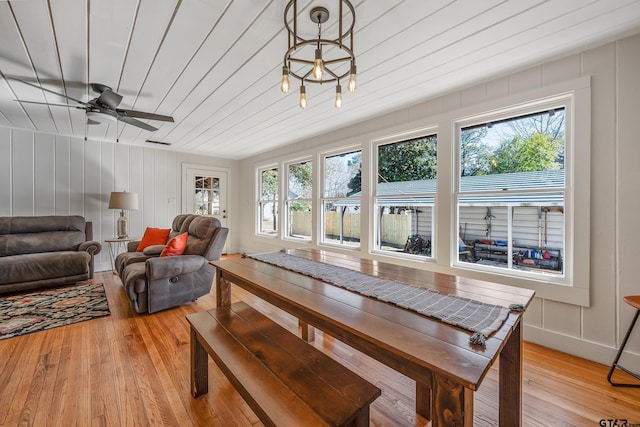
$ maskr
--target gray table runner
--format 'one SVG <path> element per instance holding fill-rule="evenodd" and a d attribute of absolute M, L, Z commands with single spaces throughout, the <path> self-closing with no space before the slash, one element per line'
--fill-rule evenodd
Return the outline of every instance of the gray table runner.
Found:
<path fill-rule="evenodd" d="M 296 256 L 281 251 L 260 254 L 248 255 L 244 256 L 314 278 L 333 285 L 353 291 L 365 296 L 375 298 L 444 322 L 457 326 L 474 333 L 470 339 L 473 344 L 483 345 L 486 338 L 492 333 L 499 329 L 508 316 L 510 309 L 499 305 L 486 304 L 466 298 L 446 295 L 427 289 L 387 279 L 380 278 L 342 267 L 319 262 Z"/>

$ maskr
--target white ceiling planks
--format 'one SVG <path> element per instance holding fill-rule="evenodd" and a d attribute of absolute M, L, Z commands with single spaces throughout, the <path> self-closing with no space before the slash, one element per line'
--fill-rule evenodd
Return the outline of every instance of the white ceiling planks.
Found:
<path fill-rule="evenodd" d="M 128 0 L 90 1 L 89 4 L 89 38 L 88 42 L 89 48 L 88 62 L 89 78 L 88 83 L 100 83 L 117 90 L 129 46 L 137 12 L 140 3 Z M 99 125 L 90 125 L 86 126 L 88 138 L 116 141 L 117 135 L 117 126 L 108 121 Z M 97 96 L 97 94 L 90 92 L 90 98 Z"/>
<path fill-rule="evenodd" d="M 56 51 L 55 37 L 52 26 L 48 7 L 46 2 L 38 1 L 31 5 L 27 6 L 26 2 L 17 2 L 12 5 L 13 12 L 18 23 L 32 21 L 37 25 L 21 25 L 18 29 L 28 53 L 29 60 L 33 65 L 36 75 L 30 74 L 24 79 L 55 91 L 64 93 L 59 84 L 62 80 L 61 68 Z M 31 107 L 33 108 L 47 111 L 52 118 L 50 127 L 46 130 L 53 133 L 67 134 L 72 133 L 69 108 L 40 105 Z M 43 97 L 46 102 L 66 104 L 66 100 L 56 95 L 46 92 L 42 92 L 42 96 L 36 98 L 40 99 Z"/>
<path fill-rule="evenodd" d="M 217 1 L 153 0 L 34 0 L 26 1 L 0 1 L 0 71 L 3 77 L 17 77 L 86 102 L 98 95 L 89 89 L 88 83 L 105 83 L 123 96 L 120 107 L 174 116 L 175 123 L 142 120 L 158 128 L 154 133 L 125 124 L 87 126 L 84 110 L 24 103 L 13 100 L 65 103 L 65 99 L 10 79 L 0 81 L 0 125 L 140 145 L 148 139 L 173 143 L 168 149 L 239 159 L 313 136 L 441 94 L 449 90 L 467 86 L 623 36 L 640 32 L 640 0 L 384 0 L 352 0 L 357 13 L 354 45 L 358 67 L 358 90 L 354 95 L 343 89 L 344 105 L 341 111 L 333 108 L 334 85 L 307 85 L 308 107 L 304 112 L 297 107 L 299 82 L 293 80 L 291 93 L 284 95 L 278 91 L 283 57 L 287 44 L 283 23 L 283 9 L 288 0 L 223 0 Z M 309 33 L 315 32 L 307 14 L 314 5 L 327 6 L 335 19 L 337 0 L 299 0 L 299 24 Z M 336 24 L 330 20 L 324 30 L 335 30 Z"/>
<path fill-rule="evenodd" d="M 287 128 L 287 132 L 299 129 L 305 130 L 302 136 L 308 135 L 306 126 L 302 126 L 298 121 L 304 117 L 297 114 L 299 82 L 293 80 L 291 93 L 286 96 L 279 92 L 282 62 L 276 63 L 274 67 L 265 70 L 258 81 L 253 84 L 247 74 L 252 70 L 269 61 L 274 56 L 283 56 L 282 44 L 286 44 L 286 33 L 282 30 L 252 58 L 252 62 L 257 61 L 257 65 L 247 64 L 246 72 L 236 74 L 226 87 L 232 90 L 240 86 L 241 91 L 229 93 L 227 98 L 232 100 L 230 104 L 220 104 L 216 113 L 217 119 L 212 118 L 199 126 L 204 130 L 196 135 L 187 135 L 191 141 L 186 147 L 199 148 L 203 145 L 209 143 L 212 134 L 237 144 L 238 135 L 249 135 L 261 132 L 289 117 L 295 117 L 299 125 Z M 307 85 L 308 103 L 308 112 L 313 110 L 312 114 L 317 119 L 318 107 L 333 112 L 334 85 L 319 86 L 315 85 Z M 365 27 L 376 17 L 383 15 L 392 7 L 392 2 L 379 2 L 374 5 L 379 8 L 376 14 L 358 15 L 358 22 Z M 383 35 L 395 30 L 387 25 Z M 346 103 L 353 95 L 344 93 Z M 247 145 L 256 145 L 251 138 L 247 140 Z M 212 120 L 216 122 L 213 127 L 206 127 Z M 358 44 L 366 44 L 366 40 L 360 40 Z M 247 82 L 246 87 L 242 88 L 242 81 Z M 237 85 L 233 80 L 238 80 Z"/>
<path fill-rule="evenodd" d="M 64 77 L 64 85 L 60 87 L 60 81 L 55 86 L 53 81 L 49 82 L 51 88 L 79 100 L 89 100 L 89 89 L 86 83 L 88 70 L 87 51 L 87 10 L 86 3 L 75 0 L 57 0 L 48 3 L 53 22 L 53 28 L 56 44 L 55 48 L 57 52 L 61 66 L 61 72 Z M 84 136 L 86 124 L 85 111 L 75 108 L 70 108 L 68 112 L 71 118 L 71 135 L 80 135 Z M 73 25 L 65 24 L 65 21 L 73 22 Z"/>
<path fill-rule="evenodd" d="M 0 46 L 0 56 L 3 60 L 1 70 L 3 75 L 10 80 L 5 80 L 6 87 L 2 100 L 3 114 L 14 126 L 26 129 L 36 129 L 32 117 L 39 117 L 38 125 L 43 129 L 55 129 L 47 106 L 15 102 L 16 99 L 42 102 L 46 101 L 42 91 L 23 84 L 13 79 L 18 78 L 37 82 L 28 52 L 15 17 L 11 3 L 0 2 Z"/>
<path fill-rule="evenodd" d="M 173 141 L 179 141 L 191 130 L 192 126 L 197 126 L 206 115 L 212 103 L 205 102 L 210 99 L 216 100 L 218 92 L 223 85 L 229 85 L 228 80 L 236 73 L 241 72 L 244 65 L 261 46 L 260 39 L 264 36 L 261 30 L 262 20 L 267 19 L 264 10 L 275 6 L 276 1 L 267 2 L 265 9 L 255 9 L 250 12 L 244 8 L 242 2 L 234 2 L 226 12 L 224 19 L 214 30 L 203 47 L 185 71 L 184 76 L 194 76 L 189 80 L 197 82 L 193 85 L 185 85 L 183 80 L 175 87 L 165 101 L 179 106 L 173 112 L 175 117 L 181 117 L 181 123 L 174 127 L 165 134 L 163 128 L 159 134 L 161 138 Z M 231 85 L 235 93 L 240 91 L 248 84 L 252 84 L 250 79 L 237 87 Z M 261 72 L 259 67 L 253 68 L 255 72 Z"/>
<path fill-rule="evenodd" d="M 141 107 L 142 101 L 146 96 L 147 91 L 156 93 L 162 90 L 167 90 L 167 82 L 161 87 L 150 90 L 146 88 L 145 82 L 153 66 L 158 53 L 162 49 L 163 41 L 170 28 L 173 17 L 179 2 L 175 0 L 164 0 L 151 2 L 140 2 L 123 66 L 118 85 L 113 89 L 124 96 L 119 108 L 124 108 L 142 111 L 149 111 Z M 133 126 L 123 126 L 119 131 L 119 137 L 125 138 L 136 137 L 140 134 L 141 129 Z M 162 122 L 142 120 L 157 128 Z"/>

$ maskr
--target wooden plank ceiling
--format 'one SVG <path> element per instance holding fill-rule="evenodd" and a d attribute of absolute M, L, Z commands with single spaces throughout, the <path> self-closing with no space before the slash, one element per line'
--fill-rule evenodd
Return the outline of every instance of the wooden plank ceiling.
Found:
<path fill-rule="evenodd" d="M 287 44 L 283 21 L 284 0 L 52 0 L 0 1 L 0 126 L 19 128 L 138 145 L 149 139 L 170 143 L 167 149 L 239 159 L 354 123 L 451 90 L 640 31 L 640 0 L 351 0 L 356 9 L 356 30 L 354 47 L 358 68 L 358 89 L 355 94 L 344 92 L 344 107 L 340 110 L 333 109 L 334 85 L 307 85 L 308 107 L 303 111 L 298 108 L 298 83 L 292 79 L 292 91 L 286 96 L 279 91 L 282 60 Z M 17 78 L 85 102 L 97 96 L 89 87 L 90 81 L 105 84 L 124 97 L 119 107 L 174 116 L 175 122 L 146 121 L 159 129 L 152 132 L 121 123 L 87 125 L 84 109 L 16 102 L 67 103 L 64 98 L 14 80 Z M 308 12 L 313 5 L 324 5 L 335 11 L 337 0 L 299 0 L 300 25 L 309 25 Z"/>

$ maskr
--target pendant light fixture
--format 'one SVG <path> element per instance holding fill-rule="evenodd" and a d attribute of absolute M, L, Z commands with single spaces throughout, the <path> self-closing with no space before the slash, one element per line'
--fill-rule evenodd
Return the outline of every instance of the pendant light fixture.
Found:
<path fill-rule="evenodd" d="M 283 93 L 288 93 L 291 86 L 290 77 L 296 78 L 301 82 L 299 107 L 305 109 L 307 101 L 305 83 L 336 83 L 334 106 L 338 109 L 342 107 L 342 93 L 340 80 L 348 78 L 347 89 L 351 94 L 356 90 L 356 63 L 353 51 L 353 30 L 355 22 L 355 10 L 349 0 L 332 0 L 337 2 L 338 14 L 336 22 L 329 22 L 330 14 L 328 8 L 320 6 L 312 7 L 309 14 L 311 22 L 317 25 L 317 36 L 313 38 L 305 38 L 300 33 L 298 25 L 298 13 L 297 0 L 290 0 L 284 10 L 284 22 L 288 35 L 288 49 L 285 54 L 280 88 Z M 335 34 L 332 39 L 326 33 Z"/>

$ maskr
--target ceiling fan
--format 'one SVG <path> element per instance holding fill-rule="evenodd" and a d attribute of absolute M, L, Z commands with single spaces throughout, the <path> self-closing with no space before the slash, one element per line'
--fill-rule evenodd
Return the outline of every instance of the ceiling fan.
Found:
<path fill-rule="evenodd" d="M 121 109 L 117 108 L 122 99 L 122 95 L 115 92 L 108 86 L 100 83 L 90 83 L 90 88 L 100 95 L 86 102 L 71 97 L 14 77 L 13 79 L 25 84 L 76 102 L 79 105 L 63 104 L 57 104 L 41 102 L 17 100 L 18 102 L 54 106 L 61 106 L 86 110 L 87 120 L 87 124 L 98 124 L 104 121 L 104 119 L 115 120 L 141 128 L 150 131 L 156 131 L 157 128 L 146 123 L 136 119 L 137 118 L 169 122 L 174 122 L 173 118 L 169 116 L 127 109 Z"/>

